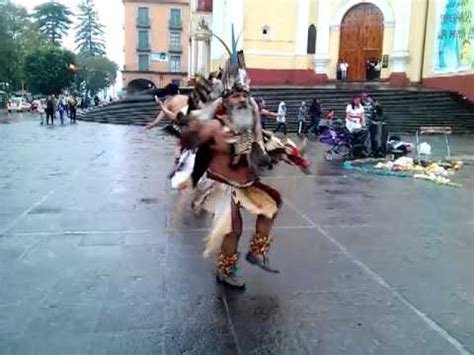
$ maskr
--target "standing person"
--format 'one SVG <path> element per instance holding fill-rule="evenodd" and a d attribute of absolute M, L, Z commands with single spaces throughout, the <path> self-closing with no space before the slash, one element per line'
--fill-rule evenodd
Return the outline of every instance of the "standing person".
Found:
<path fill-rule="evenodd" d="M 100 100 L 97 94 L 96 96 L 95 94 L 94 101 L 96 107 L 99 106 Z"/>
<path fill-rule="evenodd" d="M 55 104 L 53 95 L 52 97 L 50 94 L 47 98 L 46 105 L 46 110 L 45 108 L 46 116 L 46 122 L 47 126 L 49 123 L 50 118 L 51 120 L 51 124 L 54 125 L 54 124 Z"/>
<path fill-rule="evenodd" d="M 375 79 L 380 79 L 381 71 L 381 65 L 380 60 L 376 60 L 374 68 L 375 72 Z"/>
<path fill-rule="evenodd" d="M 61 95 L 58 101 L 57 109 L 58 111 L 59 112 L 61 125 L 65 124 L 64 123 L 64 115 L 66 111 L 66 107 L 67 107 L 66 101 L 63 95 Z"/>
<path fill-rule="evenodd" d="M 346 128 L 352 133 L 357 130 L 359 130 L 365 127 L 365 112 L 363 107 L 361 103 L 361 97 L 354 97 L 351 102 L 346 108 Z"/>
<path fill-rule="evenodd" d="M 67 94 L 65 95 L 61 95 L 63 99 L 65 113 L 66 117 L 70 117 L 70 115 L 69 108 L 67 100 Z"/>
<path fill-rule="evenodd" d="M 72 95 L 70 95 L 68 99 L 68 103 L 70 114 L 70 123 L 76 123 L 77 105 L 77 103 L 75 97 Z"/>
<path fill-rule="evenodd" d="M 302 101 L 299 108 L 298 115 L 298 130 L 297 132 L 298 136 L 301 136 L 305 128 L 306 117 L 308 112 L 307 106 L 305 101 Z"/>
<path fill-rule="evenodd" d="M 277 114 L 276 118 L 277 124 L 276 128 L 273 133 L 275 133 L 281 129 L 282 128 L 283 128 L 283 132 L 286 137 L 287 133 L 286 118 L 287 110 L 286 103 L 282 100 L 279 105 Z"/>
<path fill-rule="evenodd" d="M 373 100 L 372 96 L 363 93 L 361 103 L 364 109 L 364 113 L 365 119 L 366 124 L 369 125 L 373 118 L 374 112 Z"/>
<path fill-rule="evenodd" d="M 336 79 L 338 80 L 342 80 L 342 67 L 343 61 L 340 59 L 339 59 L 336 66 Z"/>
<path fill-rule="evenodd" d="M 383 121 L 383 112 L 382 107 L 376 98 L 369 96 L 372 100 L 372 111 L 370 121 L 370 123 L 366 123 L 369 128 L 371 146 L 370 146 L 372 155 L 375 157 L 384 157 L 387 151 L 388 130 L 387 127 Z"/>
<path fill-rule="evenodd" d="M 319 132 L 319 122 L 323 112 L 320 100 L 316 98 L 314 98 L 309 109 L 309 111 L 311 119 L 310 126 L 306 127 L 304 131 L 305 135 L 306 134 L 310 131 L 314 133 L 316 136 Z"/>
<path fill-rule="evenodd" d="M 257 100 L 256 100 L 258 108 L 260 115 L 260 121 L 262 129 L 266 129 L 266 125 L 268 117 L 275 117 L 279 116 L 275 113 L 270 111 L 266 108 L 266 104 L 265 99 L 261 98 Z"/>
<path fill-rule="evenodd" d="M 374 113 L 373 118 L 377 121 L 383 121 L 383 110 L 382 106 L 379 101 L 375 98 L 373 98 L 373 107 Z"/>
<path fill-rule="evenodd" d="M 347 75 L 349 64 L 344 60 L 340 63 L 341 79 L 342 80 L 347 80 Z"/>
<path fill-rule="evenodd" d="M 44 99 L 40 99 L 38 100 L 37 101 L 37 110 L 39 114 L 40 120 L 40 124 L 42 125 L 44 124 L 45 112 L 45 104 Z"/>

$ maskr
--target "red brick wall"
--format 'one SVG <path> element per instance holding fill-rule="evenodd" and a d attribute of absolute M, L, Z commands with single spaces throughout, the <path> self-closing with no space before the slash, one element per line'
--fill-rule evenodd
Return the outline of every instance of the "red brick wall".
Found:
<path fill-rule="evenodd" d="M 425 87 L 441 89 L 458 92 L 469 98 L 472 101 L 474 101 L 474 74 L 470 74 L 468 75 L 461 75 L 445 77 L 438 77 L 424 78 L 422 83 Z"/>

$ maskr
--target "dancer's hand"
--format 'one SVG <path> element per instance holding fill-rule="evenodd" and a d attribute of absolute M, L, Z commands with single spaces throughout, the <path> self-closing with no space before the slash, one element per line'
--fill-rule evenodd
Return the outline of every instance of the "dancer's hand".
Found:
<path fill-rule="evenodd" d="M 160 109 L 163 107 L 164 103 L 157 97 L 155 97 L 155 101 L 156 101 Z"/>

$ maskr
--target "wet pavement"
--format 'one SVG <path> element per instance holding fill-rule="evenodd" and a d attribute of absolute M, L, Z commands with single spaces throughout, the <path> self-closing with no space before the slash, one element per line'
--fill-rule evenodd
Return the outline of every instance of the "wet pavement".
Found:
<path fill-rule="evenodd" d="M 474 351 L 474 215 L 473 165 L 466 166 L 454 179 L 464 187 L 448 188 L 406 178 L 380 177 L 343 170 L 339 161 L 323 162 L 323 145 L 310 144 L 308 152 L 315 165 L 314 175 L 308 176 L 281 164 L 264 179 L 281 190 L 286 202 L 273 230 L 275 239 L 270 257 L 282 272 L 278 275 L 268 274 L 242 262 L 242 273 L 248 284 L 244 293 L 224 289 L 215 283 L 213 261 L 202 259 L 203 239 L 210 218 L 197 218 L 188 211 L 187 199 L 168 189 L 166 176 L 172 166 L 173 140 L 137 127 L 105 125 L 81 122 L 76 125 L 45 127 L 29 116 L 10 118 L 1 118 L 0 131 L 0 354 L 435 354 L 466 354 Z M 452 137 L 452 150 L 459 155 L 474 156 L 472 137 Z M 245 215 L 246 230 L 240 248 L 245 251 L 254 221 Z"/>

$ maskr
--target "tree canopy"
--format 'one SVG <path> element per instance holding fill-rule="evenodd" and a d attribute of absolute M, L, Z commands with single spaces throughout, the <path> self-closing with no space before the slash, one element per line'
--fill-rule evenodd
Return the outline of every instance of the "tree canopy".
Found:
<path fill-rule="evenodd" d="M 44 45 L 46 41 L 30 18 L 25 8 L 8 2 L 7 4 L 2 6 L 0 13 L 0 83 L 8 83 L 9 89 L 13 91 L 19 89 L 24 78 L 23 72 L 24 58 L 27 53 Z"/>
<path fill-rule="evenodd" d="M 60 94 L 63 90 L 71 85 L 74 79 L 75 75 L 76 58 L 75 54 L 67 50 L 53 46 L 42 47 L 31 52 L 26 56 L 24 68 L 26 80 L 29 88 L 34 94 Z"/>
<path fill-rule="evenodd" d="M 115 83 L 118 68 L 117 64 L 104 57 L 99 57 L 90 57 L 80 58 L 79 63 L 79 69 L 77 75 L 77 81 L 80 91 L 84 91 L 88 94 L 93 96 L 101 90 L 107 88 Z"/>
<path fill-rule="evenodd" d="M 93 0 L 82 0 L 79 6 L 79 12 L 77 16 L 80 23 L 76 27 L 76 34 L 75 38 L 77 45 L 76 49 L 79 51 L 79 55 L 83 57 L 92 56 L 105 56 L 105 48 L 103 36 L 104 34 L 103 26 L 100 22 Z"/>
<path fill-rule="evenodd" d="M 68 30 L 71 24 L 72 13 L 63 5 L 54 1 L 49 1 L 37 6 L 30 17 L 25 8 L 9 2 L 5 5 L 0 5 L 0 90 L 15 91 L 23 87 L 35 94 L 58 94 L 67 89 L 75 89 L 79 92 L 93 95 L 115 83 L 118 67 L 115 63 L 105 57 L 105 47 L 103 37 L 103 27 L 100 22 L 92 0 L 83 0 L 79 7 L 77 31 L 76 35 L 78 55 L 78 60 L 75 54 L 61 47 L 61 40 Z"/>
<path fill-rule="evenodd" d="M 34 10 L 33 16 L 40 32 L 48 39 L 51 44 L 58 45 L 61 43 L 63 37 L 68 31 L 72 23 L 71 17 L 72 13 L 66 6 L 55 1 L 50 1 L 37 6 Z"/>

